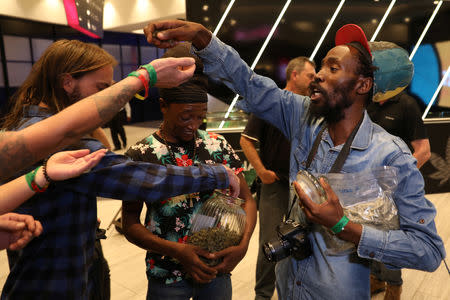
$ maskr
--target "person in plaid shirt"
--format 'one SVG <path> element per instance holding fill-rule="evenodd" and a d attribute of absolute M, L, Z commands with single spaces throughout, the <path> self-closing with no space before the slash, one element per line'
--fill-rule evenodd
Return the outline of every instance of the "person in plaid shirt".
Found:
<path fill-rule="evenodd" d="M 19 250 L 26 246 L 33 238 L 40 235 L 42 231 L 42 224 L 29 215 L 23 215 L 9 212 L 17 207 L 30 198 L 38 191 L 45 188 L 48 184 L 44 171 L 44 167 L 40 166 L 39 168 L 28 174 L 17 178 L 7 183 L 0 186 L 0 249 Z M 65 151 L 54 154 L 47 162 L 45 169 L 47 174 L 56 180 L 64 180 L 78 176 L 96 165 L 106 153 L 105 148 L 92 153 L 85 149 L 74 151 Z"/>
<path fill-rule="evenodd" d="M 56 114 L 43 122 L 39 122 L 21 131 L 0 131 L 0 180 L 5 180 L 15 173 L 27 167 L 48 156 L 55 151 L 73 143 L 107 122 L 129 101 L 138 90 L 143 88 L 143 84 L 134 78 L 127 78 L 101 92 L 90 96 L 62 110 L 58 108 Z M 156 87 L 171 87 L 176 86 L 188 80 L 194 72 L 195 68 L 194 59 L 187 57 L 182 58 L 156 59 L 150 63 L 155 69 L 157 76 Z M 10 103 L 14 103 L 25 97 L 29 97 L 31 89 L 40 90 L 47 87 L 47 81 L 56 81 L 61 74 L 53 71 L 51 77 L 48 71 L 36 65 L 32 68 L 36 78 L 29 78 L 11 98 Z M 67 51 L 71 51 L 71 47 L 78 47 L 85 50 L 75 41 L 69 42 L 63 41 L 57 43 L 64 43 Z M 97 66 L 83 66 L 88 68 L 82 72 L 98 68 Z M 44 97 L 43 93 L 39 95 L 33 94 L 34 98 Z M 48 67 L 52 68 L 55 62 L 51 61 Z M 145 76 L 149 77 L 145 71 L 139 70 Z M 18 117 L 21 112 L 22 107 L 18 107 Z"/>
<path fill-rule="evenodd" d="M 242 173 L 242 164 L 238 157 L 223 136 L 197 129 L 204 121 L 207 110 L 207 77 L 201 73 L 202 67 L 201 62 L 197 59 L 196 71 L 191 79 L 178 87 L 167 89 L 160 89 L 160 107 L 163 114 L 163 122 L 159 130 L 135 144 L 124 154 L 136 161 L 142 161 L 167 165 L 190 166 L 194 164 L 205 163 L 209 164 L 220 163 L 236 170 L 241 181 L 240 198 L 245 200 L 246 224 L 240 244 L 212 254 L 196 246 L 186 243 L 191 225 L 192 217 L 211 196 L 211 192 L 187 194 L 150 203 L 146 202 L 147 209 L 145 221 L 145 225 L 141 224 L 140 217 L 143 206 L 143 202 L 123 202 L 123 231 L 128 240 L 147 251 L 146 264 L 148 282 L 147 299 L 159 300 L 170 299 L 178 300 L 194 298 L 200 300 L 214 299 L 219 300 L 231 300 L 232 291 L 230 273 L 245 255 L 256 221 L 256 205 Z M 190 56 L 190 45 L 185 43 L 168 50 L 164 56 Z M 203 257 L 210 258 L 213 254 L 217 258 L 223 258 L 223 262 L 213 268 L 209 266 L 200 259 Z"/>
<path fill-rule="evenodd" d="M 9 251 L 10 272 L 2 291 L 1 299 L 88 299 L 93 287 L 88 275 L 93 255 L 97 217 L 96 196 L 108 197 L 130 201 L 155 201 L 181 194 L 226 187 L 231 183 L 235 194 L 239 189 L 237 179 L 232 170 L 219 166 L 203 166 L 187 168 L 133 162 L 125 157 L 108 152 L 99 164 L 89 172 L 77 178 L 57 183 L 52 183 L 46 191 L 32 198 L 18 208 L 15 212 L 31 215 L 42 223 L 43 233 L 31 241 L 28 246 L 13 255 Z M 113 79 L 113 68 L 115 61 L 109 54 L 97 46 L 76 41 L 58 41 L 51 45 L 44 53 L 23 85 L 28 88 L 17 101 L 11 114 L 7 116 L 8 130 L 20 130 L 45 119 L 81 99 L 92 95 L 103 89 L 107 89 L 96 96 L 97 105 L 102 106 L 111 96 L 122 102 L 124 97 L 131 97 L 141 86 L 140 80 L 132 76 L 109 88 Z M 72 145 L 68 149 L 87 149 L 94 151 L 104 147 L 98 140 L 87 137 Z M 14 175 L 18 177 L 30 170 Z M 48 80 L 42 84 L 43 77 Z"/>

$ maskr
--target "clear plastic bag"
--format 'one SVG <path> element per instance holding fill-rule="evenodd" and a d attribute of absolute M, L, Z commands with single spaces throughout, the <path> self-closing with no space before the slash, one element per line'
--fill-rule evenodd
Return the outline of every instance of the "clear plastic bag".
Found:
<path fill-rule="evenodd" d="M 393 167 L 389 167 L 385 166 L 357 173 L 330 173 L 321 176 L 326 177 L 333 190 L 337 195 L 344 210 L 344 214 L 353 222 L 373 227 L 382 230 L 391 230 L 399 228 L 397 209 L 393 200 L 393 195 L 398 184 L 397 169 Z M 320 230 L 327 246 L 327 254 L 332 255 L 348 254 L 356 249 L 354 244 L 340 239 L 332 233 L 330 229 L 320 226 Z"/>

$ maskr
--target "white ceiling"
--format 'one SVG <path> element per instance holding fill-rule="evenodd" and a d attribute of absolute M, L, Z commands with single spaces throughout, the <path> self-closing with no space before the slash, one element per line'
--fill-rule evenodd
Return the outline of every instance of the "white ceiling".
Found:
<path fill-rule="evenodd" d="M 105 0 L 103 23 L 104 30 L 108 30 L 126 32 L 137 32 L 142 33 L 142 28 L 146 25 L 148 21 L 161 19 L 174 18 L 186 18 L 185 0 Z M 0 14 L 27 19 L 58 24 L 67 25 L 66 17 L 63 2 L 63 0 L 1 0 L 2 4 L 0 7 Z M 78 0 L 82 2 L 87 0 Z"/>

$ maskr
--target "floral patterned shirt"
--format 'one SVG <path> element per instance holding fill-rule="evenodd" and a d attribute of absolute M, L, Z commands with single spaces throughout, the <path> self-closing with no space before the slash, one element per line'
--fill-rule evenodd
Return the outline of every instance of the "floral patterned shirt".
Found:
<path fill-rule="evenodd" d="M 215 164 L 220 163 L 232 168 L 238 173 L 243 170 L 239 158 L 223 136 L 214 133 L 198 130 L 196 139 L 186 143 L 168 144 L 175 158 L 175 163 L 164 141 L 155 133 L 145 138 L 129 148 L 125 155 L 136 161 L 142 161 L 160 164 L 171 164 L 181 166 L 189 166 L 200 163 L 207 164 Z M 146 203 L 147 209 L 145 221 L 146 228 L 156 235 L 167 240 L 186 244 L 191 222 L 191 218 L 200 208 L 202 203 L 211 196 L 211 193 L 196 193 L 169 198 L 159 202 Z M 182 280 L 186 277 L 182 265 L 176 262 L 173 258 L 150 252 L 147 252 L 146 258 L 147 274 L 148 278 L 159 280 L 168 284 Z M 195 151 L 195 158 L 192 157 Z"/>

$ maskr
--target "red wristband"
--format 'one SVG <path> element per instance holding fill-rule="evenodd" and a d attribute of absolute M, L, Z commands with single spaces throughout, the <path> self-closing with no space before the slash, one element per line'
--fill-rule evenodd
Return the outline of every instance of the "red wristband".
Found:
<path fill-rule="evenodd" d="M 144 75 L 141 74 L 136 71 L 134 71 L 127 75 L 129 76 L 133 76 L 139 78 L 144 86 L 145 90 L 145 94 L 143 98 L 138 94 L 135 95 L 135 97 L 141 100 L 143 100 L 147 98 L 149 93 L 149 84 L 147 80 Z"/>

